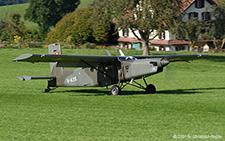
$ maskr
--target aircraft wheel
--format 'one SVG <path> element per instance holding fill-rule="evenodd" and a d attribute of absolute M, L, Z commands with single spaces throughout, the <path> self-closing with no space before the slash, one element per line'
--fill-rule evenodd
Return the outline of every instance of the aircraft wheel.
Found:
<path fill-rule="evenodd" d="M 150 93 L 151 94 L 156 93 L 156 89 L 154 85 L 153 84 L 149 84 L 146 88 L 145 91 L 146 93 Z"/>
<path fill-rule="evenodd" d="M 50 89 L 45 89 L 45 91 L 46 93 L 50 91 Z"/>
<path fill-rule="evenodd" d="M 111 91 L 111 95 L 120 95 L 121 91 L 120 87 L 116 85 L 114 85 L 113 87 L 112 85 Z"/>

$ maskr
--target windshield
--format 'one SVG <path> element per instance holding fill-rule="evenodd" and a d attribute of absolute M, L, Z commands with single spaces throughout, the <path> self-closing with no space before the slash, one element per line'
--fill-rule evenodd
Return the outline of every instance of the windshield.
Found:
<path fill-rule="evenodd" d="M 119 60 L 123 61 L 136 60 L 138 59 L 132 56 L 121 56 L 120 55 Z"/>

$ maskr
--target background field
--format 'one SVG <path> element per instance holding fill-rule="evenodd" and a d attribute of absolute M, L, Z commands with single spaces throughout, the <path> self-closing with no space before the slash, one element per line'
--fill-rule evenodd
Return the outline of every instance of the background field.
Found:
<path fill-rule="evenodd" d="M 123 89 L 121 96 L 108 96 L 109 89 L 103 88 L 59 88 L 49 93 L 43 92 L 47 85 L 47 81 L 31 81 L 23 82 L 16 78 L 16 76 L 29 75 L 50 75 L 48 63 L 38 63 L 34 64 L 28 63 L 21 63 L 12 62 L 13 59 L 24 53 L 47 53 L 47 49 L 5 49 L 1 48 L 0 67 L 0 112 L 1 116 L 0 121 L 0 140 L 172 140 L 175 135 L 189 135 L 193 137 L 196 135 L 220 135 L 224 140 L 225 114 L 225 71 L 224 54 L 213 54 L 206 60 L 196 60 L 190 63 L 182 62 L 172 63 L 161 73 L 148 78 L 147 81 L 152 83 L 157 87 L 158 93 L 152 95 L 143 93 L 143 91 L 130 86 Z M 106 54 L 104 50 L 75 50 L 64 49 L 63 54 Z M 124 51 L 128 55 L 134 55 L 141 54 L 141 51 Z M 113 54 L 117 54 L 117 50 L 109 50 Z"/>
<path fill-rule="evenodd" d="M 26 9 L 29 7 L 29 3 L 25 3 L 27 4 L 23 4 L 9 5 L 8 8 L 8 17 L 9 19 L 9 15 L 13 13 L 17 13 L 21 14 L 21 18 L 22 16 L 21 20 L 25 22 L 26 29 L 27 28 L 29 28 L 38 29 L 38 25 L 34 23 L 29 21 L 25 21 L 24 18 L 24 14 L 26 13 Z M 7 6 L 0 6 L 0 20 L 6 19 L 5 18 Z M 85 7 L 89 5 L 94 1 L 92 0 L 80 0 L 81 2 L 79 6 L 80 7 Z"/>

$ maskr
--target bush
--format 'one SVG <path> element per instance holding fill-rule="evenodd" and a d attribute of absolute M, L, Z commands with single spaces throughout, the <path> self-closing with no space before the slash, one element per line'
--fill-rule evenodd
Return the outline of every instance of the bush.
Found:
<path fill-rule="evenodd" d="M 49 44 L 61 41 L 67 42 L 68 37 L 73 37 L 69 40 L 75 44 L 79 44 L 87 42 L 93 42 L 92 32 L 93 32 L 91 28 L 91 18 L 93 10 L 90 8 L 78 8 L 78 9 L 73 12 L 74 13 L 69 14 L 57 23 L 55 29 L 52 30 L 47 36 L 46 40 L 48 44 Z"/>
<path fill-rule="evenodd" d="M 26 29 L 24 32 L 24 36 L 23 37 L 24 41 L 41 41 L 41 36 L 39 32 L 37 30 L 33 29 Z"/>
<path fill-rule="evenodd" d="M 24 27 L 24 22 L 22 22 L 20 21 L 21 15 L 19 14 L 14 13 L 10 15 L 10 21 L 5 22 L 3 21 L 0 22 L 0 35 L 1 39 L 0 40 L 5 40 L 12 41 L 14 40 L 14 36 L 18 35 L 18 36 L 22 37 L 24 35 L 25 25 Z"/>
<path fill-rule="evenodd" d="M 76 9 L 73 13 L 67 15 L 61 20 L 56 24 L 55 29 L 54 29 L 48 34 L 46 40 L 48 45 L 49 44 L 57 42 L 67 42 L 68 44 L 68 38 L 71 37 L 69 43 L 72 43 L 76 45 L 83 44 L 87 42 L 95 43 L 99 43 L 103 44 L 109 41 L 109 40 L 114 34 L 113 35 L 114 27 L 112 23 L 110 27 L 103 25 L 105 24 L 98 24 L 94 22 L 93 18 L 95 10 L 90 7 L 86 7 L 88 8 L 80 8 Z"/>

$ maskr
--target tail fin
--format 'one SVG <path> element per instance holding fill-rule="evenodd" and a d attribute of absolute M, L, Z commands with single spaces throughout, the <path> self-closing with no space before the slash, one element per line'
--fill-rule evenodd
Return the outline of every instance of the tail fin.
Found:
<path fill-rule="evenodd" d="M 48 48 L 49 54 L 53 54 L 58 55 L 62 54 L 61 47 L 59 44 L 51 44 L 47 46 L 49 47 Z M 55 76 L 63 73 L 63 67 L 56 67 L 57 63 L 57 62 L 53 63 L 50 63 L 51 74 Z"/>

